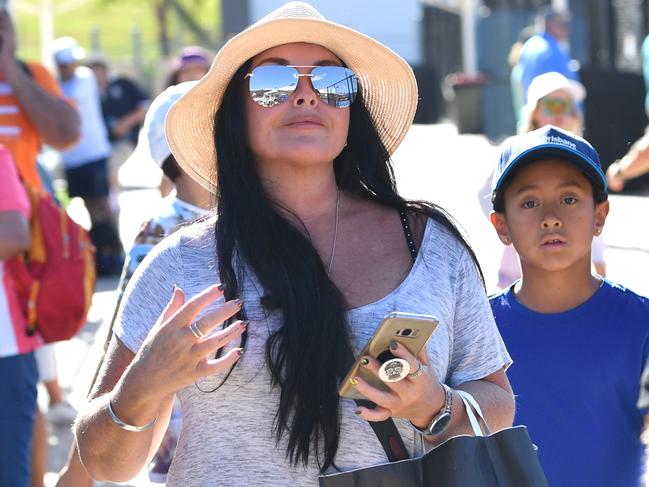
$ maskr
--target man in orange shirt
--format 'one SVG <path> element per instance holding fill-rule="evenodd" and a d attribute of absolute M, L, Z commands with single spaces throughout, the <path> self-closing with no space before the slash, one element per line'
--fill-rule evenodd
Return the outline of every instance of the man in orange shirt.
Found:
<path fill-rule="evenodd" d="M 16 58 L 16 38 L 12 20 L 6 10 L 2 9 L 0 13 L 0 144 L 4 145 L 12 154 L 16 162 L 20 175 L 25 183 L 35 187 L 42 187 L 36 166 L 36 159 L 42 144 L 46 144 L 56 149 L 63 149 L 76 143 L 80 134 L 80 120 L 76 109 L 65 100 L 56 81 L 43 65 L 31 62 L 22 65 Z"/>

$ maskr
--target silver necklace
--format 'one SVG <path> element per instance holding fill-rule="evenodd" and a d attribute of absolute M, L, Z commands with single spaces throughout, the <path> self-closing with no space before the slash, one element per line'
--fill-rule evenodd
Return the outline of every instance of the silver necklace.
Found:
<path fill-rule="evenodd" d="M 327 274 L 329 276 L 331 272 L 334 260 L 337 240 L 339 219 L 339 210 L 340 194 L 340 190 L 338 187 L 336 196 L 335 215 L 335 219 L 333 239 L 331 255 L 329 260 Z"/>

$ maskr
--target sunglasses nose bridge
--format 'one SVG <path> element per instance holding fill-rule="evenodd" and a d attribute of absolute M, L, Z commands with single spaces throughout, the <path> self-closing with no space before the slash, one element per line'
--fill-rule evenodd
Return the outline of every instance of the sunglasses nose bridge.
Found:
<path fill-rule="evenodd" d="M 311 72 L 307 73 L 301 73 L 298 71 L 295 75 L 298 81 L 298 82 L 292 94 L 294 96 L 301 98 L 300 94 L 301 86 L 307 88 L 309 95 L 315 95 L 315 99 L 319 99 L 318 93 L 313 85 L 312 81 L 313 75 Z"/>
<path fill-rule="evenodd" d="M 298 80 L 298 86 L 296 86 L 296 90 L 299 86 L 299 83 L 302 82 L 306 83 L 311 87 L 309 88 L 314 89 L 312 81 L 313 75 L 311 72 L 307 73 L 300 73 L 299 70 L 295 76 Z M 303 78 L 308 78 L 305 80 L 301 79 Z"/>

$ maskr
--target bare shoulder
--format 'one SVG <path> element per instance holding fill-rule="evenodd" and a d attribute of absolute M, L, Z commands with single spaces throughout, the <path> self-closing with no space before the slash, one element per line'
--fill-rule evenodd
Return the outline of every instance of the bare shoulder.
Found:
<path fill-rule="evenodd" d="M 400 228 L 398 212 L 393 208 L 371 200 L 354 195 L 348 195 L 348 215 L 359 224 L 372 225 L 376 231 L 387 232 L 393 232 L 398 235 L 399 241 L 401 241 L 402 232 Z M 428 219 L 426 214 L 415 211 L 408 211 L 408 220 L 418 247 L 422 243 Z"/>
<path fill-rule="evenodd" d="M 375 221 L 383 221 L 389 213 L 394 213 L 394 210 L 379 203 L 371 200 L 363 196 L 349 193 L 345 193 L 344 200 L 340 199 L 345 203 L 341 203 L 341 207 L 348 216 L 354 219 L 359 219 Z"/>

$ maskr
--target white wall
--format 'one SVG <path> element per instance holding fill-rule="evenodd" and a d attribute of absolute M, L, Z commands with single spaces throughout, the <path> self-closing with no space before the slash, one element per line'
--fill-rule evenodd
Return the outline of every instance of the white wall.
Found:
<path fill-rule="evenodd" d="M 327 19 L 355 29 L 381 42 L 396 52 L 412 65 L 421 64 L 420 34 L 420 23 L 422 12 L 420 0 L 309 0 L 309 3 L 313 6 Z M 256 21 L 268 13 L 284 4 L 287 0 L 248 0 L 251 18 L 251 23 Z"/>

